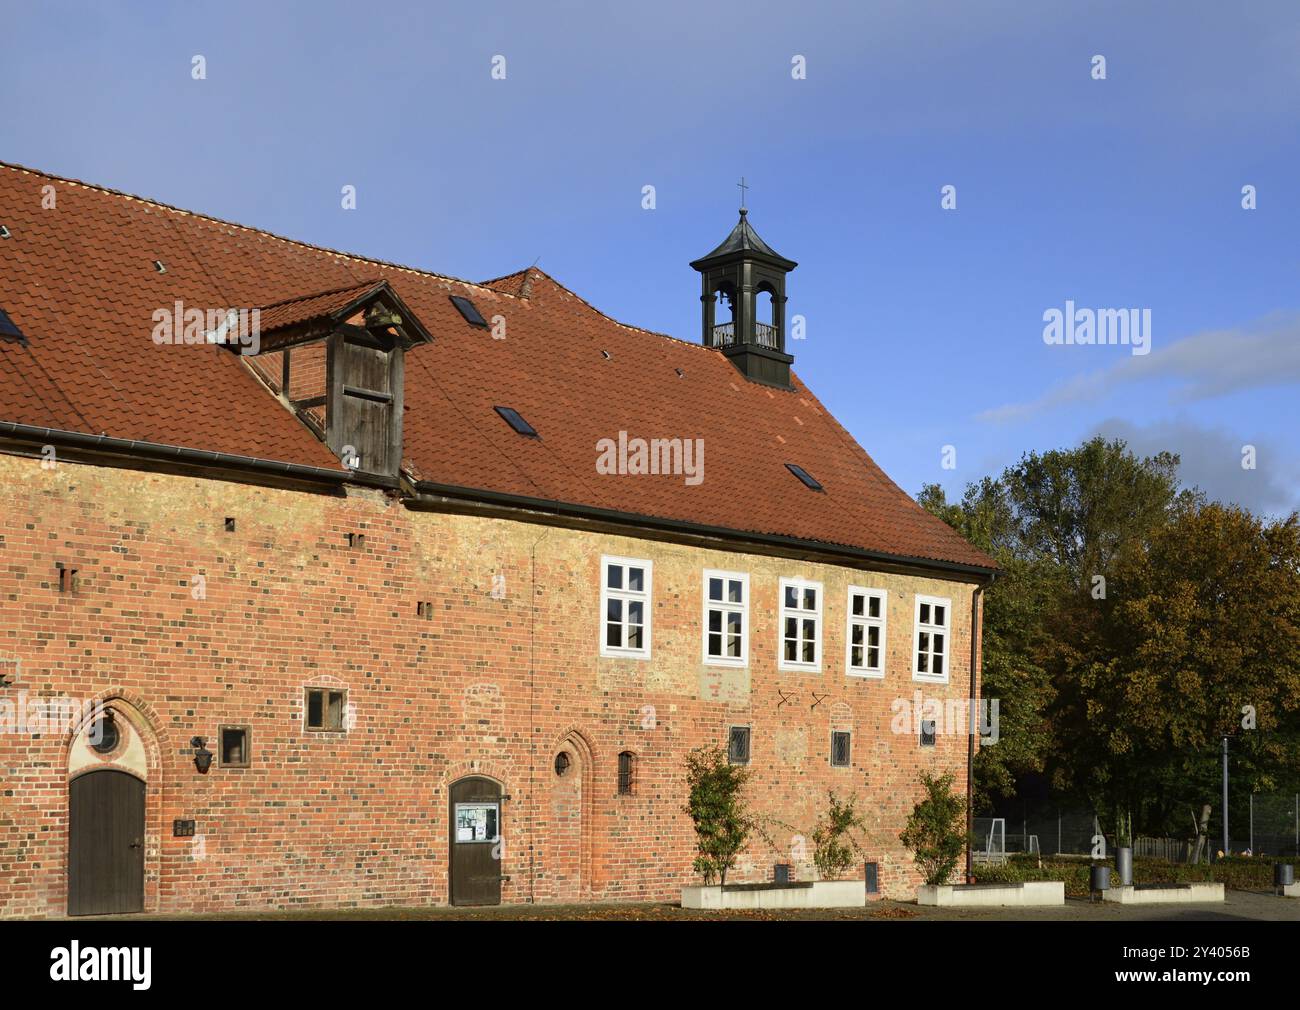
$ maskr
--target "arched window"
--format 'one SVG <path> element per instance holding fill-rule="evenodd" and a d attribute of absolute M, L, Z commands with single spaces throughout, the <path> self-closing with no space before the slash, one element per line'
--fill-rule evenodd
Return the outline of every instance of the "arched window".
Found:
<path fill-rule="evenodd" d="M 754 305 L 754 330 L 756 342 L 762 346 L 776 349 L 779 344 L 776 312 L 775 293 L 771 285 L 764 283 L 759 286 L 755 294 Z"/>
<path fill-rule="evenodd" d="M 718 284 L 714 290 L 715 303 L 714 307 L 713 346 L 726 346 L 734 343 L 736 338 L 734 318 L 735 304 L 735 292 L 731 284 L 725 281 Z"/>
<path fill-rule="evenodd" d="M 618 795 L 633 795 L 635 786 L 635 755 L 629 751 L 623 751 L 618 756 Z"/>

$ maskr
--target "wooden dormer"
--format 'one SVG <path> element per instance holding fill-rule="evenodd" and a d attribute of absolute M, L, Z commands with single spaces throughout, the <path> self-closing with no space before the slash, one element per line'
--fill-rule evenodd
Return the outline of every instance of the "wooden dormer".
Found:
<path fill-rule="evenodd" d="M 375 280 L 341 289 L 314 293 L 266 306 L 260 310 L 260 357 L 281 355 L 279 382 L 272 381 L 289 407 L 320 436 L 346 467 L 370 474 L 397 477 L 401 465 L 405 351 L 416 344 L 432 341 L 430 334 L 384 280 Z"/>

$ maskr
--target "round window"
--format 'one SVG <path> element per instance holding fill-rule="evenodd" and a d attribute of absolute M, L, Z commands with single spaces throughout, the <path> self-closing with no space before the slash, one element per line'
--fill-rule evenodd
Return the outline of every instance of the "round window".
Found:
<path fill-rule="evenodd" d="M 562 751 L 555 756 L 554 767 L 557 776 L 561 776 L 565 775 L 569 768 L 571 762 L 568 753 Z"/>
<path fill-rule="evenodd" d="M 100 718 L 92 725 L 89 738 L 93 750 L 102 755 L 108 754 L 115 750 L 120 739 L 118 729 L 110 713 Z"/>

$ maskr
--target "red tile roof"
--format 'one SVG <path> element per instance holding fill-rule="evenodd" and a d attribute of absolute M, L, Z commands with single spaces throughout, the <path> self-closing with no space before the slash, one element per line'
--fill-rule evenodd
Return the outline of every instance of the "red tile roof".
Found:
<path fill-rule="evenodd" d="M 383 279 L 373 279 L 361 283 L 290 298 L 260 308 L 260 332 L 267 333 L 325 316 L 331 316 L 345 309 L 384 284 Z"/>
<path fill-rule="evenodd" d="M 27 345 L 0 341 L 0 420 L 338 469 L 332 453 L 267 391 L 244 357 L 210 345 L 157 345 L 152 339 L 154 312 L 179 300 L 187 307 L 268 307 L 313 296 L 312 312 L 333 292 L 357 293 L 384 278 L 435 339 L 406 353 L 404 442 L 411 474 L 432 484 L 555 502 L 975 568 L 994 568 L 993 561 L 919 506 L 889 479 L 796 376 L 790 392 L 747 382 L 719 351 L 616 322 L 534 267 L 480 285 L 316 247 L 105 189 L 0 163 L 0 220 L 12 235 L 0 241 L 0 303 L 27 337 Z M 679 475 L 602 475 L 596 471 L 597 441 L 627 437 L 704 439 L 704 481 L 692 487 Z M 468 324 L 447 296 L 469 296 L 486 319 L 504 318 L 505 340 Z M 517 435 L 492 408 L 513 406 L 539 431 L 538 440 Z M 807 489 L 784 464 L 798 463 L 824 486 L 825 494 Z M 44 186 L 54 186 L 58 209 L 41 209 Z"/>

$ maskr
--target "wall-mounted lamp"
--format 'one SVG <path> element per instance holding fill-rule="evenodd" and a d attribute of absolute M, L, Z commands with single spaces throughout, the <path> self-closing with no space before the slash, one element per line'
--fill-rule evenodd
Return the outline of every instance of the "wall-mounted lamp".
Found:
<path fill-rule="evenodd" d="M 205 744 L 205 738 L 198 736 L 194 736 L 191 741 L 191 745 L 196 749 L 194 755 L 194 761 L 196 768 L 200 774 L 206 774 L 211 766 L 213 756 L 212 752 L 207 750 Z"/>

